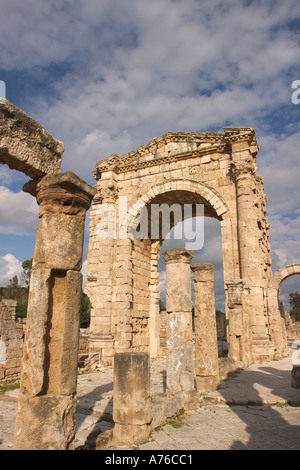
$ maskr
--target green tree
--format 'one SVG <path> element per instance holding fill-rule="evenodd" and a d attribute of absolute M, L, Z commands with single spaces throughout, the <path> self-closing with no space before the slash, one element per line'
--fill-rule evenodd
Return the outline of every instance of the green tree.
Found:
<path fill-rule="evenodd" d="M 28 296 L 28 295 L 25 296 L 18 299 L 17 298 L 16 314 L 16 318 L 26 318 L 27 314 Z"/>
<path fill-rule="evenodd" d="M 89 327 L 90 323 L 90 319 L 91 305 L 88 296 L 84 293 L 82 292 L 81 296 L 80 309 L 80 328 L 85 328 Z"/>
<path fill-rule="evenodd" d="M 32 268 L 32 263 L 33 259 L 29 259 L 22 262 L 22 266 L 23 270 L 21 274 L 21 276 L 22 280 L 27 287 L 29 287 L 31 274 Z"/>
<path fill-rule="evenodd" d="M 297 321 L 300 321 L 300 295 L 298 292 L 294 292 L 289 294 L 290 302 L 291 307 L 290 314 L 293 319 Z"/>
<path fill-rule="evenodd" d="M 12 279 L 9 280 L 9 287 L 13 288 L 17 288 L 19 286 L 18 277 L 16 274 Z"/>

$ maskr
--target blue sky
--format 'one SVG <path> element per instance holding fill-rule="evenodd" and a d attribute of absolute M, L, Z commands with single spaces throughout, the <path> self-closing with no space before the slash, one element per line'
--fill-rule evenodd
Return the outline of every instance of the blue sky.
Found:
<path fill-rule="evenodd" d="M 95 183 L 91 173 L 96 162 L 113 153 L 121 155 L 168 131 L 221 131 L 224 126 L 247 126 L 255 128 L 260 148 L 257 174 L 263 176 L 268 200 L 268 220 L 271 224 L 270 238 L 274 271 L 286 264 L 300 261 L 299 155 L 300 143 L 300 106 L 292 103 L 292 82 L 300 79 L 300 4 L 298 0 L 246 0 L 207 1 L 195 0 L 49 0 L 0 0 L 2 24 L 0 31 L 0 79 L 6 83 L 7 99 L 36 119 L 54 136 L 65 143 L 62 170 L 70 169 L 91 184 Z M 27 178 L 2 166 L 0 170 L 0 284 L 5 285 L 19 268 L 22 261 L 33 256 L 38 209 L 32 197 L 20 192 Z M 196 261 L 211 261 L 215 263 L 218 286 L 222 284 L 219 229 L 208 224 L 206 244 L 203 250 L 196 254 Z M 300 290 L 298 277 L 294 276 L 281 285 L 286 299 L 288 291 Z"/>

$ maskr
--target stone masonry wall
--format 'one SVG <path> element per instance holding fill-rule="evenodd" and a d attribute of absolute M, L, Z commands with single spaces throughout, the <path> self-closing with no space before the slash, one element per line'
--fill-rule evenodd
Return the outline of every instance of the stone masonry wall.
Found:
<path fill-rule="evenodd" d="M 272 360 L 275 350 L 281 353 L 278 312 L 267 299 L 268 282 L 271 275 L 271 266 L 269 236 L 269 225 L 266 218 L 266 199 L 262 178 L 256 175 L 258 146 L 254 128 L 223 128 L 224 133 L 167 133 L 120 157 L 115 154 L 101 160 L 95 165 L 96 193 L 91 211 L 90 230 L 86 291 L 93 306 L 91 314 L 91 339 L 99 339 L 99 348 L 105 348 L 104 340 L 109 343 L 110 353 L 126 351 L 141 351 L 140 344 L 144 336 L 143 350 L 155 356 L 156 342 L 153 328 L 157 329 L 156 313 L 154 307 L 155 294 L 154 265 L 150 269 L 151 274 L 148 278 L 150 299 L 146 290 L 146 272 L 149 268 L 136 255 L 139 246 L 132 246 L 127 236 L 127 230 L 139 216 L 142 210 L 157 205 L 179 205 L 183 211 L 185 204 L 203 204 L 204 215 L 218 219 L 221 225 L 224 282 L 231 284 L 232 293 L 242 281 L 243 288 L 242 303 L 232 303 L 228 295 L 225 306 L 226 318 L 230 324 L 229 356 L 235 357 L 236 349 L 235 345 L 236 339 L 243 345 L 243 362 L 248 363 L 254 360 Z M 100 240 L 99 233 L 112 224 L 115 230 L 110 239 Z M 163 241 L 163 234 L 148 234 L 151 244 Z M 105 213 L 106 203 L 113 207 L 109 218 Z M 148 230 L 155 218 L 149 213 Z M 126 259 L 119 251 L 127 249 Z M 144 226 L 140 240 L 145 241 Z M 148 330 L 150 339 L 143 335 Z M 148 303 L 151 315 L 146 307 Z M 231 321 L 238 317 L 238 321 Z"/>
<path fill-rule="evenodd" d="M 16 319 L 15 316 L 17 302 L 13 300 L 1 300 L 0 303 L 0 385 L 12 383 L 16 383 L 20 380 L 23 346 L 24 329 L 26 321 L 25 319 Z"/>

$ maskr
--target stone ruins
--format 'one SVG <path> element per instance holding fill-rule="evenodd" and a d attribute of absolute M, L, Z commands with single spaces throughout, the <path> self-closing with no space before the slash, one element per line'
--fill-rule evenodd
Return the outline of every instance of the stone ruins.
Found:
<path fill-rule="evenodd" d="M 6 100 L 0 107 L 0 162 L 26 174 L 31 179 L 22 189 L 35 197 L 39 206 L 39 219 L 30 286 L 25 335 L 22 324 L 16 325 L 13 302 L 1 301 L 0 311 L 0 379 L 20 372 L 8 366 L 13 349 L 17 357 L 21 348 L 23 352 L 19 402 L 16 418 L 14 449 L 72 449 L 74 445 L 74 416 L 76 405 L 79 329 L 79 308 L 82 285 L 82 263 L 83 241 L 86 212 L 91 207 L 87 282 L 84 289 L 92 305 L 89 344 L 89 353 L 101 353 L 102 364 L 114 364 L 114 428 L 112 438 L 117 442 L 139 442 L 148 438 L 153 417 L 150 393 L 150 359 L 165 351 L 167 356 L 167 379 L 166 406 L 175 411 L 193 406 L 197 394 L 215 389 L 220 382 L 214 286 L 214 265 L 206 263 L 193 263 L 194 252 L 185 248 L 165 250 L 162 254 L 166 264 L 166 313 L 162 317 L 159 312 L 159 275 L 157 268 L 164 235 L 163 219 L 154 220 L 150 207 L 156 205 L 171 208 L 175 204 L 181 208 L 182 219 L 197 215 L 197 205 L 203 207 L 204 215 L 220 221 L 222 241 L 224 280 L 226 299 L 226 334 L 229 361 L 244 367 L 253 362 L 280 358 L 287 344 L 285 322 L 279 308 L 278 295 L 280 283 L 287 277 L 300 272 L 300 265 L 286 266 L 273 275 L 271 268 L 269 237 L 269 225 L 266 219 L 266 199 L 262 178 L 256 175 L 256 157 L 259 149 L 253 128 L 224 128 L 224 133 L 168 133 L 121 157 L 113 155 L 98 162 L 93 173 L 96 180 L 95 187 L 91 186 L 70 171 L 62 173 L 60 169 L 64 144 L 51 136 L 42 126 Z M 142 212 L 147 209 L 147 230 L 142 232 Z M 192 318 L 191 290 L 194 294 L 195 313 Z M 294 386 L 299 386 L 299 376 L 293 371 Z M 184 208 L 190 204 L 193 210 L 187 215 Z M 156 236 L 149 228 L 155 227 Z"/>
<path fill-rule="evenodd" d="M 16 419 L 14 445 L 14 449 L 67 449 L 72 448 L 75 433 L 73 419 L 76 407 L 76 384 L 78 353 L 79 323 L 79 310 L 82 281 L 81 273 L 84 229 L 86 212 L 90 206 L 95 190 L 70 171 L 60 173 L 61 155 L 65 146 L 55 139 L 39 124 L 7 101 L 0 105 L 1 112 L 0 133 L 0 162 L 8 164 L 9 168 L 25 172 L 31 179 L 23 188 L 35 197 L 40 208 L 35 250 L 33 260 L 23 353 L 20 394 Z"/>
<path fill-rule="evenodd" d="M 253 128 L 224 128 L 224 133 L 168 133 L 137 149 L 122 156 L 113 155 L 100 161 L 95 167 L 96 191 L 91 211 L 87 282 L 84 289 L 92 304 L 90 347 L 91 351 L 102 349 L 103 361 L 110 363 L 115 352 L 134 351 L 148 351 L 153 358 L 157 355 L 158 347 L 157 335 L 159 319 L 157 302 L 159 295 L 157 265 L 163 239 L 123 237 L 120 207 L 125 196 L 129 209 L 127 227 L 138 217 L 144 207 L 156 204 L 180 204 L 183 209 L 185 204 L 204 205 L 204 215 L 218 219 L 221 226 L 224 278 L 226 294 L 226 314 L 228 321 L 229 356 L 235 360 L 248 363 L 280 356 L 286 344 L 283 320 L 280 315 L 271 267 L 269 236 L 269 226 L 266 219 L 266 197 L 264 193 L 262 177 L 256 176 L 256 157 L 259 149 Z M 101 206 L 115 206 L 115 236 L 101 239 L 99 235 L 103 213 Z"/>
<path fill-rule="evenodd" d="M 16 318 L 16 308 L 17 302 L 13 300 L 0 300 L 0 384 L 6 384 L 18 382 L 20 379 L 24 337 L 25 323 L 25 319 Z"/>

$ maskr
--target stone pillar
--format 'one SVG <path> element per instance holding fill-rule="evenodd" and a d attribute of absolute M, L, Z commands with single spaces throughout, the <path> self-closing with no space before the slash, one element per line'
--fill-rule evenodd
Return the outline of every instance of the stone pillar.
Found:
<path fill-rule="evenodd" d="M 87 280 L 85 291 L 88 296 L 93 299 L 91 313 L 89 348 L 91 353 L 96 352 L 101 352 L 101 360 L 104 365 L 108 365 L 112 364 L 114 351 L 114 341 L 112 329 L 114 272 L 113 268 L 115 259 L 116 218 L 117 182 L 117 177 L 114 171 L 109 171 L 104 173 L 97 183 L 97 192 L 94 198 L 91 210 L 90 235 L 88 255 Z"/>
<path fill-rule="evenodd" d="M 266 254 L 262 244 L 262 232 L 260 228 L 262 223 L 261 194 L 261 180 L 256 175 L 256 154 L 258 150 L 257 144 L 240 135 L 235 142 L 231 142 L 232 154 L 232 174 L 236 182 L 237 208 L 238 234 L 239 250 L 240 272 L 240 277 L 246 284 L 249 289 L 249 323 L 251 331 L 251 352 L 254 361 L 267 360 L 273 360 L 274 344 L 270 341 L 269 332 L 269 326 L 266 321 L 265 290 L 265 284 L 266 270 L 268 267 L 266 263 Z"/>
<path fill-rule="evenodd" d="M 281 314 L 279 306 L 279 298 L 278 285 L 276 281 L 271 277 L 267 291 L 268 318 L 271 337 L 274 343 L 274 359 L 280 359 L 284 351 L 287 346 L 287 336 L 284 316 L 284 312 Z"/>
<path fill-rule="evenodd" d="M 148 353 L 116 353 L 114 357 L 114 374 L 113 397 L 114 404 L 113 409 L 113 419 L 115 423 L 113 430 L 113 443 L 126 445 L 139 444 L 148 441 L 150 430 L 150 426 L 152 419 L 152 406 L 150 394 L 150 359 Z"/>
<path fill-rule="evenodd" d="M 193 393 L 194 389 L 193 341 L 192 322 L 191 279 L 190 262 L 193 256 L 193 251 L 182 249 L 169 249 L 163 252 L 163 256 L 166 262 L 166 300 L 167 322 L 167 394 L 172 395 L 177 393 L 184 392 L 187 396 Z"/>
<path fill-rule="evenodd" d="M 23 340 L 24 326 L 26 321 L 25 319 L 15 318 L 17 302 L 14 300 L 2 299 L 0 302 L 0 385 L 19 382 L 20 378 L 21 366 L 23 350 Z"/>
<path fill-rule="evenodd" d="M 113 302 L 112 319 L 115 353 L 128 352 L 132 350 L 133 334 L 133 323 L 132 319 L 133 313 L 133 261 L 134 243 L 129 239 L 120 240 L 116 240 L 116 252 L 115 261 L 113 265 Z"/>
<path fill-rule="evenodd" d="M 214 265 L 207 263 L 201 263 L 197 264 L 192 264 L 191 268 L 194 273 L 194 294 L 195 316 L 194 320 L 195 328 L 195 365 L 196 385 L 197 391 L 204 393 L 208 391 L 216 389 L 219 383 L 218 349 L 217 340 L 216 314 L 215 305 L 214 276 Z"/>
<path fill-rule="evenodd" d="M 38 229 L 32 268 L 29 296 L 19 399 L 15 425 L 14 450 L 63 450 L 72 449 L 75 434 L 74 425 L 74 416 L 76 408 L 79 326 L 79 313 L 82 284 L 81 272 L 85 216 L 94 194 L 94 189 L 71 172 L 45 176 L 36 184 L 28 183 L 24 186 L 24 190 L 36 196 L 40 208 Z"/>
<path fill-rule="evenodd" d="M 228 309 L 227 313 L 228 317 L 228 328 L 227 332 L 228 346 L 228 356 L 235 361 L 248 365 L 252 362 L 250 338 L 250 331 L 248 310 L 249 289 L 246 288 L 245 283 L 241 280 L 236 281 L 229 281 L 225 282 L 225 287 Z"/>
<path fill-rule="evenodd" d="M 260 252 L 258 238 L 258 223 L 257 225 L 258 215 L 255 197 L 255 182 L 253 177 L 254 171 L 245 171 L 243 168 L 235 171 L 238 208 L 238 232 L 239 240 L 240 260 L 241 278 L 251 277 L 260 278 L 262 274 L 261 269 L 261 263 L 259 259 Z"/>
<path fill-rule="evenodd" d="M 160 321 L 159 306 L 157 302 L 159 298 L 159 274 L 157 270 L 158 261 L 160 254 L 161 243 L 157 241 L 151 244 L 150 252 L 151 252 L 150 280 L 149 288 L 150 292 L 150 306 L 149 319 L 150 353 L 150 358 L 159 356 L 160 346 Z"/>

